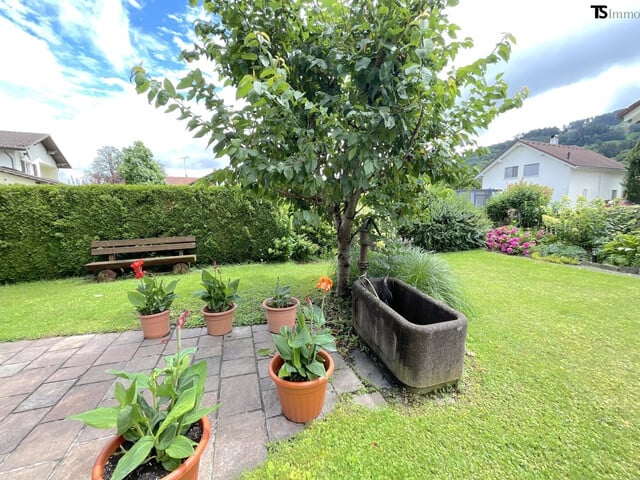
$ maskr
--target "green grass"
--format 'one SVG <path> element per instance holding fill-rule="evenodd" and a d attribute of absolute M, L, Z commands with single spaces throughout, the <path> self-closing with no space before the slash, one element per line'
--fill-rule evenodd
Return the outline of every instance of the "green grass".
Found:
<path fill-rule="evenodd" d="M 24 283 L 0 287 L 0 341 L 31 339 L 62 335 L 131 330 L 140 328 L 135 310 L 127 298 L 127 291 L 135 290 L 136 280 L 129 276 L 114 282 L 97 283 L 91 278 L 74 278 L 61 280 Z M 235 315 L 235 324 L 246 325 L 265 322 L 261 301 L 272 294 L 278 276 L 282 284 L 291 285 L 293 295 L 301 299 L 315 291 L 315 285 L 319 277 L 330 271 L 330 262 L 319 262 L 301 265 L 293 263 L 237 265 L 222 265 L 221 270 L 224 278 L 241 279 L 238 292 L 241 297 Z M 186 275 L 160 275 L 164 280 L 179 279 L 176 292 L 180 296 L 171 307 L 173 317 L 188 308 L 192 313 L 187 326 L 204 325 L 200 311 L 204 303 L 192 294 L 201 288 L 200 281 L 201 270 L 193 270 Z"/>
<path fill-rule="evenodd" d="M 273 445 L 266 464 L 245 476 L 251 479 L 422 479 L 426 478 L 485 479 L 636 479 L 640 468 L 640 279 L 479 251 L 443 255 L 466 286 L 475 313 L 469 324 L 467 347 L 473 354 L 465 358 L 465 373 L 458 391 L 433 395 L 411 408 L 399 403 L 378 411 L 369 411 L 350 403 L 344 403 L 324 421 L 315 423 L 291 441 Z"/>
<path fill-rule="evenodd" d="M 292 440 L 272 445 L 266 463 L 245 476 L 250 479 L 587 479 L 636 479 L 640 465 L 640 279 L 480 251 L 442 255 L 465 287 L 475 311 L 469 325 L 464 376 L 458 388 L 413 400 L 409 406 L 402 398 L 382 410 L 371 411 L 345 401 L 323 421 L 315 422 Z M 53 282 L 40 282 L 0 287 L 0 338 L 7 339 L 138 328 L 134 311 L 126 299 L 126 291 L 133 289 L 134 280 L 128 279 L 108 284 L 96 284 L 83 278 Z M 241 278 L 238 323 L 263 322 L 259 301 L 271 293 L 278 274 L 284 283 L 292 283 L 295 296 L 303 296 L 313 291 L 317 277 L 331 269 L 329 261 L 300 266 L 295 264 L 222 266 L 224 277 Z M 199 287 L 199 271 L 181 277 L 177 292 L 182 295 L 172 310 L 199 309 L 201 303 L 190 294 Z"/>

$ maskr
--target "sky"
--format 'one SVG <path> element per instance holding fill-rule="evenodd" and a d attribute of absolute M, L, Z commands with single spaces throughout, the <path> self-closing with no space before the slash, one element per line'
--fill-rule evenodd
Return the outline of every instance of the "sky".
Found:
<path fill-rule="evenodd" d="M 190 9 L 186 0 L 0 0 L 0 130 L 49 133 L 74 169 L 61 171 L 61 180 L 71 182 L 80 179 L 102 146 L 125 147 L 140 139 L 150 149 L 169 175 L 200 177 L 225 164 L 224 160 L 214 158 L 204 139 L 194 139 L 181 121 L 148 104 L 144 95 L 137 95 L 130 79 L 130 68 L 141 63 L 155 76 L 177 78 L 188 70 L 177 58 L 181 50 L 193 44 L 192 22 L 202 15 L 201 9 Z M 517 38 L 510 61 L 499 65 L 493 73 L 503 72 L 512 94 L 526 86 L 530 93 L 522 108 L 502 114 L 477 139 L 481 146 L 508 140 L 531 129 L 565 125 L 572 121 L 624 108 L 640 98 L 640 0 L 564 0 L 461 0 L 457 6 L 448 11 L 451 21 L 461 27 L 460 36 L 474 38 L 474 49 L 462 52 L 457 61 L 461 66 L 489 53 L 506 31 Z M 233 91 L 225 91 L 225 97 L 233 101 Z"/>

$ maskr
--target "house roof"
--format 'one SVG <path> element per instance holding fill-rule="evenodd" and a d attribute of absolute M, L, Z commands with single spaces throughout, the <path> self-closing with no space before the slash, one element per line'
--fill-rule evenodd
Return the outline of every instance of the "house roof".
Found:
<path fill-rule="evenodd" d="M 165 179 L 168 185 L 190 185 L 194 183 L 199 178 L 195 177 L 186 177 L 170 176 L 166 176 Z"/>
<path fill-rule="evenodd" d="M 42 143 L 45 149 L 54 160 L 58 168 L 72 168 L 49 134 L 7 131 L 0 130 L 0 149 L 22 150 L 26 150 L 30 147 Z"/>
<path fill-rule="evenodd" d="M 618 112 L 618 117 L 623 121 L 628 121 L 632 123 L 640 122 L 640 100 L 639 100 L 631 105 L 619 113 Z"/>
<path fill-rule="evenodd" d="M 593 151 L 574 145 L 564 145 L 521 139 L 518 142 L 540 151 L 560 160 L 572 166 L 577 167 L 602 168 L 620 170 L 626 170 L 625 165 L 615 160 L 611 159 Z"/>

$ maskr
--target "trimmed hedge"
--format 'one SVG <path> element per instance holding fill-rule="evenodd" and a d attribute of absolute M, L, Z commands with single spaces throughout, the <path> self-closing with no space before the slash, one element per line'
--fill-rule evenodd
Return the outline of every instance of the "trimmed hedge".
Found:
<path fill-rule="evenodd" d="M 0 188 L 0 283 L 7 283 L 82 275 L 88 273 L 83 266 L 94 259 L 90 254 L 90 243 L 94 240 L 102 240 L 187 235 L 196 235 L 198 264 L 259 261 L 269 258 L 268 248 L 285 233 L 278 218 L 278 210 L 271 202 L 244 195 L 237 187 L 156 186 L 136 185 L 36 186 L 11 185 Z"/>

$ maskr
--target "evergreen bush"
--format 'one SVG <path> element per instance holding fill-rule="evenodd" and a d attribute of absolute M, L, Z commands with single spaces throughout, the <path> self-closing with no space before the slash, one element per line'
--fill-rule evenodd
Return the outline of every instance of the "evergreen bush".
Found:
<path fill-rule="evenodd" d="M 549 187 L 521 182 L 509 185 L 505 191 L 491 197 L 487 202 L 485 206 L 485 210 L 489 218 L 493 221 L 495 226 L 511 224 L 515 222 L 517 226 L 524 228 L 536 228 L 542 225 L 542 216 L 544 207 L 548 205 L 552 195 L 552 191 Z"/>
<path fill-rule="evenodd" d="M 283 234 L 278 209 L 270 202 L 243 194 L 240 189 L 232 187 L 158 186 L 137 185 L 35 186 L 11 185 L 0 187 L 0 252 L 3 260 L 0 264 L 0 283 L 5 283 L 83 275 L 87 273 L 84 265 L 93 260 L 90 254 L 90 245 L 92 240 L 103 240 L 188 235 L 196 235 L 198 264 L 260 261 L 269 258 L 268 249 Z"/>

